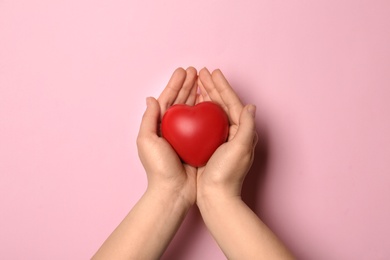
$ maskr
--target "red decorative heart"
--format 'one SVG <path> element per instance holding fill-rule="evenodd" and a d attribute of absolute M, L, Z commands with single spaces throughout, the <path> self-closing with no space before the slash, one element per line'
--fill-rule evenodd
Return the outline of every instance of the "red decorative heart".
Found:
<path fill-rule="evenodd" d="M 186 163 L 193 166 L 198 167 L 205 165 L 216 149 L 227 140 L 229 128 L 229 123 L 228 118 L 224 110 L 218 104 L 211 102 L 203 102 L 194 106 L 190 106 L 182 104 L 173 105 L 164 114 L 161 125 L 162 136 L 167 140 L 182 160 Z"/>

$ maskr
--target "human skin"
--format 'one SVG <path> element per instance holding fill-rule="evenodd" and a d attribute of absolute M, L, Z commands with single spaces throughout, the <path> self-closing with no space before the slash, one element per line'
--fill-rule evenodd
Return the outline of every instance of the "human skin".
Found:
<path fill-rule="evenodd" d="M 217 149 L 208 162 L 205 167 L 199 168 L 197 174 L 197 203 L 204 221 L 207 227 L 228 259 L 293 259 L 292 255 L 277 237 L 245 203 L 241 198 L 241 190 L 244 179 L 252 164 L 254 156 L 254 150 L 258 139 L 255 127 L 255 116 L 256 108 L 252 105 L 244 106 L 220 70 L 216 70 L 211 73 L 206 69 L 202 69 L 199 73 L 198 85 L 201 91 L 201 101 L 213 101 L 219 103 L 225 110 L 229 116 L 230 126 L 228 141 Z"/>
<path fill-rule="evenodd" d="M 189 208 L 196 202 L 196 168 L 183 164 L 166 140 L 159 136 L 158 130 L 161 117 L 170 106 L 176 103 L 194 105 L 196 100 L 197 71 L 191 67 L 186 70 L 179 68 L 173 74 L 168 84 L 157 100 L 150 97 L 146 100 L 147 108 L 143 116 L 137 140 L 138 154 L 147 174 L 148 185 L 144 194 L 124 219 L 103 244 L 92 259 L 156 259 L 160 258 L 182 222 Z"/>
<path fill-rule="evenodd" d="M 142 120 L 137 141 L 138 153 L 148 178 L 148 186 L 144 194 L 125 218 L 107 239 L 92 259 L 157 259 L 161 257 L 192 205 L 197 204 L 207 227 L 228 259 L 293 259 L 292 255 L 273 233 L 241 199 L 241 188 L 244 179 L 253 162 L 255 147 L 258 139 L 255 129 L 255 106 L 251 105 L 244 106 L 219 69 L 211 73 L 205 68 L 200 71 L 198 77 L 196 69 L 190 67 L 185 70 L 181 68 L 176 69 L 166 87 L 157 100 L 151 97 L 147 98 L 147 107 Z M 169 107 L 175 104 L 186 104 L 191 106 L 204 101 L 212 101 L 218 103 L 227 113 L 230 123 L 228 141 L 217 149 L 205 166 L 197 168 L 182 163 L 167 141 L 161 137 L 158 131 L 162 116 Z"/>

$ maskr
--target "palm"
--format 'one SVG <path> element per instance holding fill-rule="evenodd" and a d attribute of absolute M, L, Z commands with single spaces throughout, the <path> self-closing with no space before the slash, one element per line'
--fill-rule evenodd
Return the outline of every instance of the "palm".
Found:
<path fill-rule="evenodd" d="M 243 109 L 243 105 L 226 80 L 220 71 L 218 70 L 210 74 L 206 69 L 200 70 L 198 84 L 200 90 L 200 94 L 197 99 L 196 103 L 207 101 L 212 101 L 217 103 L 224 109 L 228 116 L 230 124 L 228 138 L 227 142 L 221 145 L 214 153 L 205 166 L 198 168 L 197 175 L 197 180 L 198 190 L 211 185 L 229 183 L 235 183 L 240 184 L 245 176 L 247 169 L 238 169 L 236 165 L 241 165 L 240 160 L 244 159 L 240 157 L 241 152 L 238 148 L 237 143 L 234 143 L 234 139 L 236 135 L 239 126 L 240 116 Z M 231 169 L 237 169 L 239 171 L 237 172 L 231 172 Z M 235 195 L 240 191 L 234 191 Z M 240 187 L 240 185 L 236 185 L 236 187 Z"/>
<path fill-rule="evenodd" d="M 177 189 L 185 189 L 183 190 L 194 202 L 196 197 L 196 168 L 186 164 L 183 164 L 176 153 L 165 139 L 156 136 L 155 148 L 152 150 L 158 160 L 159 166 L 165 168 L 164 172 L 165 176 L 164 177 L 177 185 Z M 167 86 L 161 94 L 158 100 L 160 107 L 160 115 L 162 117 L 167 109 L 174 104 L 181 104 L 194 105 L 196 101 L 197 81 L 197 71 L 191 67 L 186 70 L 178 69 L 174 72 Z"/>

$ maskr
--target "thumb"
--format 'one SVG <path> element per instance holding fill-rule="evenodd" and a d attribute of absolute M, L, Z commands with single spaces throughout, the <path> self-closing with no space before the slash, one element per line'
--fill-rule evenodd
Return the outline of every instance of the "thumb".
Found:
<path fill-rule="evenodd" d="M 160 107 L 158 101 L 154 98 L 149 96 L 146 100 L 147 106 L 146 110 L 143 115 L 139 133 L 140 137 L 142 135 L 148 135 L 152 134 L 155 135 L 157 134 L 158 122 L 160 115 Z"/>
<path fill-rule="evenodd" d="M 254 143 L 254 138 L 256 138 L 255 125 L 255 120 L 256 106 L 252 105 L 246 105 L 242 110 L 240 115 L 239 122 L 239 126 L 236 134 L 234 138 L 234 139 L 242 145 L 245 146 L 252 148 L 252 146 Z"/>

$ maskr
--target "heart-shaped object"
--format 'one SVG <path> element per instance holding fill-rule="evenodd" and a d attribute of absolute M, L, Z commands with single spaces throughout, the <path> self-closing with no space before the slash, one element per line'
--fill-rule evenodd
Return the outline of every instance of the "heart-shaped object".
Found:
<path fill-rule="evenodd" d="M 203 102 L 194 106 L 190 106 L 182 104 L 177 104 L 170 107 L 165 113 L 162 119 L 161 126 L 162 135 L 170 144 L 182 160 L 188 164 L 197 167 L 204 166 L 217 148 L 226 141 L 228 136 L 229 126 L 228 118 L 225 112 L 218 104 L 211 102 Z"/>

